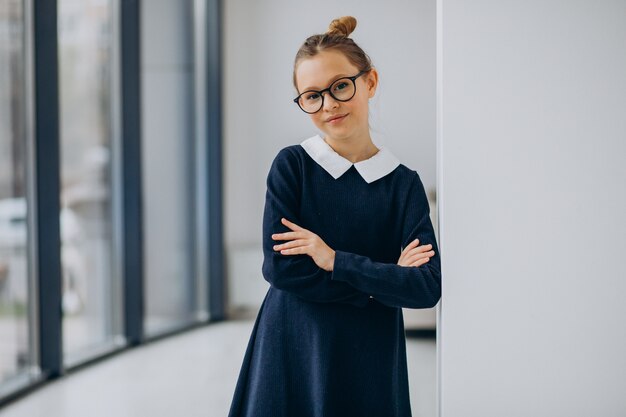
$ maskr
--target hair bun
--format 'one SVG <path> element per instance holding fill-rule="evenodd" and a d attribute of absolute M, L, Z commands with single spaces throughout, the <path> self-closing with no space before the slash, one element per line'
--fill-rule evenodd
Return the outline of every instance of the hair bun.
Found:
<path fill-rule="evenodd" d="M 333 20 L 330 24 L 328 30 L 325 32 L 330 35 L 338 35 L 342 36 L 347 37 L 353 32 L 357 25 L 357 21 L 354 17 L 350 16 L 344 16 Z"/>

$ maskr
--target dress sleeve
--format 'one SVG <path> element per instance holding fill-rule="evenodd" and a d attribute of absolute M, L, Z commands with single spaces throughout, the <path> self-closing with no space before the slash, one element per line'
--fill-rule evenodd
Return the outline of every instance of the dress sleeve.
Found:
<path fill-rule="evenodd" d="M 285 255 L 273 249 L 273 245 L 285 242 L 272 239 L 272 234 L 292 231 L 280 221 L 282 217 L 301 225 L 299 215 L 301 174 L 296 157 L 288 149 L 283 148 L 278 154 L 272 163 L 267 179 L 267 187 L 263 221 L 263 249 L 264 255 L 262 271 L 265 280 L 278 289 L 290 292 L 303 299 L 314 302 L 351 304 L 360 307 L 365 307 L 369 301 L 370 296 L 352 287 L 349 283 L 330 280 L 332 272 L 318 267 L 310 256 L 306 254 Z"/>
<path fill-rule="evenodd" d="M 417 267 L 408 267 L 390 263 L 376 262 L 366 256 L 339 250 L 335 250 L 335 259 L 331 277 L 333 281 L 347 283 L 369 295 L 383 304 L 394 307 L 417 308 L 431 308 L 437 304 L 441 295 L 441 279 L 439 251 L 430 217 L 430 209 L 423 185 L 419 177 L 416 173 L 408 195 L 403 217 L 402 244 L 402 250 L 415 239 L 419 239 L 419 246 L 428 244 L 432 244 L 432 249 L 435 253 L 428 262 Z"/>

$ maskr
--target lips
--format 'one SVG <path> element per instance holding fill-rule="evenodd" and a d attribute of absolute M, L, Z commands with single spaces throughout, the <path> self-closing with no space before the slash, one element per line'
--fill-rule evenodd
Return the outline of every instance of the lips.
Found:
<path fill-rule="evenodd" d="M 327 119 L 326 122 L 332 122 L 334 120 L 340 119 L 348 115 L 346 114 L 342 114 L 344 115 L 339 115 L 333 116 Z"/>

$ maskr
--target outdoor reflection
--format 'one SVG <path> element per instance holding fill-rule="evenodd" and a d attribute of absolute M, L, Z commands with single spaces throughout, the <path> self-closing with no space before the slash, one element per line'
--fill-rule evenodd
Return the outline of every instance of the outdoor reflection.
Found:
<path fill-rule="evenodd" d="M 5 383 L 25 372 L 30 365 L 28 305 L 28 253 L 26 187 L 26 120 L 25 77 L 24 10 L 22 2 L 17 0 L 0 0 L 0 383 Z"/>
<path fill-rule="evenodd" d="M 112 254 L 112 192 L 111 160 L 113 137 L 113 92 L 112 77 L 113 72 L 112 48 L 113 44 L 112 15 L 112 2 L 107 0 L 59 0 L 58 5 L 58 18 L 60 89 L 61 222 L 63 293 L 63 339 L 66 362 L 74 357 L 89 355 L 89 351 L 98 348 L 111 341 L 114 335 L 113 313 L 115 306 L 115 282 Z"/>

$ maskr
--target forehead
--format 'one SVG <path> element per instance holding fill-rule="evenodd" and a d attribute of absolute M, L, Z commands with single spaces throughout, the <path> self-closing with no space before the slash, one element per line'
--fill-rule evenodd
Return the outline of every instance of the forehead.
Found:
<path fill-rule="evenodd" d="M 343 53 L 331 50 L 318 53 L 316 56 L 300 61 L 296 70 L 296 77 L 299 92 L 311 89 L 320 90 L 327 87 L 333 81 L 339 77 L 344 76 L 351 76 L 356 74 L 358 70 L 346 57 Z"/>

